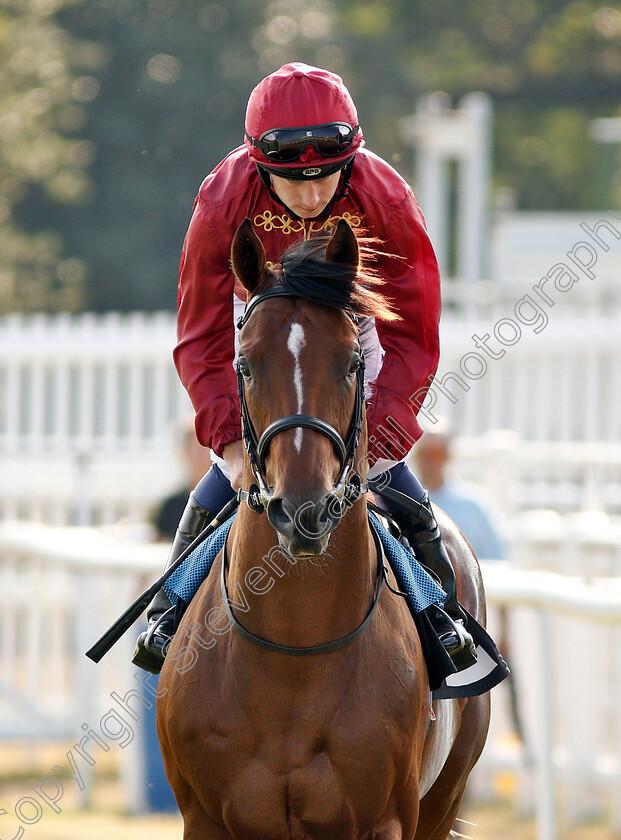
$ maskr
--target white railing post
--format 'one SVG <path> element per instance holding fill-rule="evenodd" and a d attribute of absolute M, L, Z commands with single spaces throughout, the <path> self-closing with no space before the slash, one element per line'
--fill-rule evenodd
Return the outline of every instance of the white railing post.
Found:
<path fill-rule="evenodd" d="M 538 647 L 538 659 L 537 663 L 538 679 L 537 701 L 538 733 L 535 745 L 536 767 L 537 830 L 538 840 L 557 840 L 555 774 L 554 763 L 555 701 L 553 641 L 552 623 L 549 613 L 544 609 L 539 609 L 537 613 Z"/>
<path fill-rule="evenodd" d="M 83 655 L 97 637 L 97 630 L 92 616 L 98 613 L 97 606 L 100 595 L 93 583 L 93 576 L 86 566 L 83 570 L 77 572 L 74 634 L 76 655 L 75 670 L 75 703 L 72 717 L 73 731 L 78 743 L 81 736 L 81 727 L 83 723 L 90 723 L 96 718 L 98 694 L 97 687 L 99 682 L 95 664 Z M 92 802 L 92 786 L 93 774 L 92 767 L 86 762 L 82 762 L 84 787 L 80 794 L 80 805 L 87 808 Z"/>

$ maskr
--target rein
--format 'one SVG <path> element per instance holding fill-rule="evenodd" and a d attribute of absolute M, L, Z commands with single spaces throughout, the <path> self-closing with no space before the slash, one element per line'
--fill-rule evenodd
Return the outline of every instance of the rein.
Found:
<path fill-rule="evenodd" d="M 223 550 L 220 579 L 221 595 L 225 612 L 229 620 L 242 637 L 260 647 L 275 652 L 293 656 L 305 656 L 329 653 L 348 646 L 359 638 L 369 625 L 377 608 L 383 587 L 384 581 L 387 577 L 387 571 L 383 561 L 383 549 L 375 528 L 371 524 L 371 529 L 377 553 L 378 563 L 378 576 L 374 600 L 366 616 L 357 629 L 345 636 L 333 641 L 306 647 L 294 647 L 275 643 L 248 631 L 238 620 L 233 613 L 226 583 L 226 570 L 228 563 L 226 543 Z"/>
<path fill-rule="evenodd" d="M 359 476 L 351 473 L 361 433 L 364 407 L 364 361 L 361 350 L 361 359 L 356 375 L 356 392 L 352 419 L 345 441 L 333 426 L 325 421 L 310 415 L 295 414 L 280 418 L 268 425 L 259 437 L 256 432 L 250 416 L 245 394 L 244 378 L 238 363 L 237 374 L 243 440 L 256 484 L 252 484 L 248 490 L 238 490 L 239 502 L 246 502 L 251 509 L 260 514 L 266 509 L 272 495 L 265 476 L 265 462 L 272 439 L 282 431 L 297 428 L 307 428 L 319 433 L 331 441 L 339 458 L 341 473 L 332 491 L 340 503 L 354 504 L 367 490 L 369 485 L 361 482 Z M 265 300 L 275 297 L 300 297 L 279 286 L 258 293 L 249 300 L 243 314 L 237 321 L 237 328 L 241 330 L 257 307 Z M 357 326 L 358 321 L 355 315 L 345 312 Z"/>

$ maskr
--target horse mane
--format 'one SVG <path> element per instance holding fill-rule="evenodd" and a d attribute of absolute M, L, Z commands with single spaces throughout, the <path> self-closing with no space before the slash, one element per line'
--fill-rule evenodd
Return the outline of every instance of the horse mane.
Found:
<path fill-rule="evenodd" d="M 280 284 L 292 295 L 313 302 L 362 316 L 370 316 L 386 321 L 399 320 L 400 316 L 393 310 L 390 301 L 375 288 L 385 284 L 371 264 L 381 253 L 371 245 L 372 240 L 359 238 L 360 259 L 358 267 L 326 260 L 326 248 L 330 234 L 320 234 L 310 239 L 299 242 L 288 248 L 282 256 L 279 277 Z"/>

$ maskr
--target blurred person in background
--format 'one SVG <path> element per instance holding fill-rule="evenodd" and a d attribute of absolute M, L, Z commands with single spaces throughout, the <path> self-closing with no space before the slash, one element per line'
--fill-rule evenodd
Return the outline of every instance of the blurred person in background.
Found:
<path fill-rule="evenodd" d="M 394 517 L 418 561 L 436 575 L 447 595 L 443 608 L 429 607 L 425 614 L 457 671 L 475 664 L 477 656 L 465 614 L 458 602 L 454 572 L 425 490 L 404 460 L 421 431 L 416 417 L 437 366 L 439 355 L 440 278 L 436 259 L 419 206 L 408 184 L 389 164 L 366 149 L 354 102 L 339 75 L 301 63 L 291 63 L 266 77 L 253 89 L 247 105 L 244 144 L 233 150 L 203 182 L 196 200 L 181 257 L 178 300 L 178 343 L 174 353 L 177 370 L 195 408 L 198 441 L 212 449 L 214 465 L 195 487 L 184 510 L 170 556 L 169 565 L 240 489 L 244 456 L 235 365 L 239 344 L 235 326 L 244 309 L 247 293 L 232 271 L 230 251 L 233 235 L 245 218 L 249 219 L 266 252 L 270 267 L 276 267 L 287 247 L 319 233 L 331 232 L 341 218 L 377 242 L 375 268 L 384 283 L 383 290 L 400 318 L 387 321 L 361 318 L 360 341 L 364 352 L 371 479 L 382 474 L 383 488 L 376 501 Z M 150 628 L 138 638 L 133 663 L 158 674 L 179 619 L 164 592 L 160 590 L 147 613 Z"/>
<path fill-rule="evenodd" d="M 481 488 L 457 480 L 451 471 L 454 465 L 453 436 L 448 420 L 439 417 L 433 426 L 427 425 L 422 436 L 408 457 L 408 461 L 419 476 L 422 484 L 427 488 L 431 501 L 445 512 L 457 525 L 466 537 L 478 559 L 506 559 L 506 551 L 500 531 L 499 516 L 493 509 Z"/>

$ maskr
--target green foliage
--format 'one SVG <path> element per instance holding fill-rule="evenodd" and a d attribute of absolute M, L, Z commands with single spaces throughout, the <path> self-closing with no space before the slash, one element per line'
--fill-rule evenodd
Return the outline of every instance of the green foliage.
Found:
<path fill-rule="evenodd" d="M 607 200 L 614 204 L 609 175 L 600 162 L 601 148 L 594 143 L 588 132 L 588 121 L 582 109 L 566 107 L 540 109 L 531 104 L 507 104 L 501 106 L 502 120 L 496 120 L 496 185 L 510 187 L 515 195 L 519 209 L 559 210 L 564 209 L 600 209 Z"/>
<path fill-rule="evenodd" d="M 100 0 L 94 5 L 78 6 L 63 18 L 67 27 L 82 38 L 98 41 L 112 57 L 98 77 L 102 91 L 90 109 L 85 136 L 98 150 L 90 172 L 97 189 L 89 206 L 69 215 L 63 225 L 91 268 L 91 305 L 96 309 L 173 308 L 176 304 L 176 276 L 182 242 L 196 193 L 204 177 L 232 148 L 242 143 L 245 106 L 250 90 L 265 75 L 291 59 L 334 66 L 343 64 L 344 54 L 334 39 L 335 13 L 333 5 L 321 0 L 310 5 L 302 0 L 276 0 L 268 5 L 254 0 L 206 1 L 202 0 Z"/>
<path fill-rule="evenodd" d="M 595 144 L 588 132 L 590 121 L 597 116 L 621 116 L 621 3 L 602 0 L 446 0 L 440 4 L 432 0 L 385 0 L 391 31 L 385 32 L 377 2 L 344 1 L 339 6 L 349 50 L 351 72 L 363 95 L 358 97 L 368 141 L 384 156 L 398 160 L 410 152 L 394 142 L 395 114 L 410 114 L 419 95 L 435 90 L 446 91 L 456 103 L 469 90 L 483 90 L 493 98 L 495 143 L 494 176 L 498 186 L 512 186 L 521 209 L 593 209 L 619 203 L 619 188 L 612 177 L 620 156 Z M 376 16 L 378 37 L 371 39 L 366 30 L 372 29 L 371 12 Z M 365 31 L 360 28 L 359 20 L 365 20 Z"/>
<path fill-rule="evenodd" d="M 609 206 L 617 199 L 614 172 L 619 163 L 616 148 L 598 146 L 588 134 L 593 117 L 618 115 L 621 98 L 621 4 L 605 0 L 335 0 L 84 0 L 0 0 L 0 83 L 0 308 L 50 308 L 86 306 L 99 310 L 175 308 L 178 259 L 193 200 L 202 179 L 243 137 L 243 117 L 249 91 L 263 76 L 290 60 L 302 60 L 341 72 L 356 100 L 368 146 L 393 162 L 410 178 L 412 152 L 398 136 L 398 119 L 413 112 L 419 95 L 443 89 L 456 101 L 469 90 L 485 90 L 494 100 L 494 184 L 511 188 L 523 209 L 588 209 Z M 89 298 L 82 296 L 87 271 Z"/>
<path fill-rule="evenodd" d="M 0 2 L 0 63 L 3 69 L 0 75 L 0 312 L 39 309 L 75 309 L 82 305 L 85 267 L 75 260 L 67 262 L 58 232 L 43 233 L 30 231 L 28 221 L 20 215 L 20 207 L 26 205 L 33 191 L 38 192 L 46 203 L 82 201 L 89 191 L 88 168 L 96 148 L 73 135 L 87 119 L 84 107 L 98 87 L 97 79 L 87 74 L 100 68 L 100 49 L 94 44 L 80 44 L 54 22 L 53 15 L 68 0 L 33 0 L 21 2 Z"/>
<path fill-rule="evenodd" d="M 2 266 L 0 270 L 0 313 L 45 311 L 50 312 L 79 310 L 83 306 L 84 294 L 83 288 L 84 266 L 81 260 L 74 258 L 62 258 L 62 243 L 59 235 L 52 232 L 36 233 L 25 233 L 10 225 L 1 225 L 0 230 L 0 252 L 2 256 Z"/>

